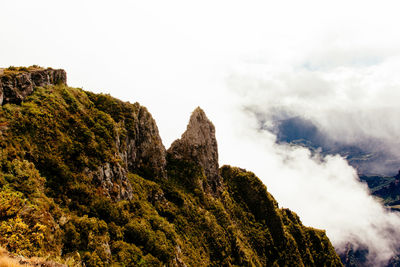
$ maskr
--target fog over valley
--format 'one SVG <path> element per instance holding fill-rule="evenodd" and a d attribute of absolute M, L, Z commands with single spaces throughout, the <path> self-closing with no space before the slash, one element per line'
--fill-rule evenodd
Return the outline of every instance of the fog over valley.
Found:
<path fill-rule="evenodd" d="M 163 143 L 167 149 L 185 131 L 190 113 L 199 105 L 215 125 L 219 154 L 219 165 L 232 165 L 254 172 L 263 182 L 281 206 L 297 213 L 304 225 L 326 230 L 327 235 L 338 253 L 342 255 L 357 251 L 364 255 L 359 266 L 386 266 L 400 255 L 400 213 L 385 206 L 385 201 L 375 196 L 360 176 L 394 177 L 400 168 L 400 43 L 398 5 L 395 1 L 337 1 L 330 3 L 318 1 L 281 1 L 277 3 L 261 1 L 119 1 L 113 4 L 105 1 L 69 1 L 59 5 L 49 0 L 32 1 L 8 1 L 2 5 L 0 36 L 1 67 L 37 65 L 65 69 L 68 73 L 68 85 L 99 93 L 107 93 L 124 101 L 137 102 L 147 107 L 157 123 Z"/>

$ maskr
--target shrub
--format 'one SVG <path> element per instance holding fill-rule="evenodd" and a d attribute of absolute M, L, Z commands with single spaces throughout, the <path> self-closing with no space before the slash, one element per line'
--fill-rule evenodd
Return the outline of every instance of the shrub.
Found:
<path fill-rule="evenodd" d="M 19 254 L 23 254 L 29 256 L 37 255 L 43 247 L 43 242 L 46 231 L 46 227 L 38 223 L 31 227 L 27 224 L 19 217 L 0 222 L 0 243 L 4 246 L 11 252 Z"/>

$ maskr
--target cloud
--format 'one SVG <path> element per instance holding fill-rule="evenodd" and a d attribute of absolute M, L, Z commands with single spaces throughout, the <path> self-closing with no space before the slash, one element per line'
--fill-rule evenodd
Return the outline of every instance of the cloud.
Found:
<path fill-rule="evenodd" d="M 344 253 L 350 242 L 356 250 L 358 247 L 367 248 L 369 252 L 368 261 L 371 266 L 385 266 L 388 260 L 399 253 L 400 229 L 400 216 L 396 213 L 389 212 L 381 205 L 379 201 L 370 195 L 366 184 L 360 182 L 354 169 L 341 156 L 322 156 L 311 152 L 305 148 L 289 145 L 276 145 L 274 134 L 258 129 L 258 122 L 256 118 L 251 119 L 242 113 L 236 117 L 237 123 L 241 125 L 241 130 L 235 133 L 237 142 L 235 146 L 236 153 L 225 159 L 254 172 L 266 184 L 268 189 L 278 201 L 281 207 L 289 208 L 298 213 L 302 221 L 306 225 L 326 230 L 328 236 L 339 253 Z M 226 145 L 224 140 L 219 139 L 220 149 L 224 150 Z M 246 126 L 246 130 L 242 130 Z"/>
<path fill-rule="evenodd" d="M 356 247 L 367 248 L 369 252 L 368 258 L 370 266 L 384 266 L 390 258 L 400 253 L 398 244 L 400 240 L 400 216 L 396 213 L 388 212 L 377 199 L 371 196 L 366 185 L 360 182 L 355 171 L 344 158 L 337 155 L 323 156 L 300 147 L 276 144 L 276 136 L 267 129 L 273 128 L 274 121 L 298 116 L 312 122 L 325 137 L 341 144 L 357 145 L 375 153 L 385 153 L 388 157 L 383 160 L 400 159 L 398 134 L 400 130 L 398 122 L 400 111 L 398 103 L 400 96 L 400 79 L 396 73 L 400 64 L 399 51 L 390 50 L 382 52 L 379 46 L 357 51 L 359 44 L 349 42 L 344 48 L 335 44 L 312 51 L 302 50 L 301 60 L 295 56 L 289 63 L 282 65 L 271 62 L 249 62 L 235 67 L 226 79 L 228 88 L 238 96 L 238 105 L 242 107 L 242 120 L 237 120 L 242 130 L 236 137 L 243 145 L 240 149 L 242 157 L 235 159 L 235 163 L 254 171 L 263 181 L 281 205 L 297 212 L 305 224 L 326 230 L 336 249 L 340 252 L 344 252 L 348 243 L 352 243 Z M 384 173 L 388 171 L 389 162 L 372 162 L 370 168 L 378 172 Z"/>
<path fill-rule="evenodd" d="M 396 72 L 400 65 L 400 58 L 393 54 L 393 56 L 372 64 L 363 65 L 353 64 L 351 60 L 348 64 L 331 67 L 327 69 L 312 69 L 304 67 L 281 69 L 263 65 L 257 65 L 258 70 L 244 72 L 240 69 L 235 71 L 228 79 L 229 86 L 242 97 L 242 104 L 258 114 L 267 122 L 275 119 L 299 116 L 313 122 L 323 134 L 331 140 L 344 144 L 357 145 L 375 154 L 382 153 L 386 154 L 388 158 L 398 162 L 400 158 L 398 133 L 400 132 L 400 126 L 397 122 L 400 109 L 398 102 L 400 95 L 400 80 Z M 396 172 L 398 167 L 392 165 L 388 167 L 383 164 L 381 169 L 377 164 L 375 170 L 384 174 Z M 330 56 L 328 49 L 326 57 Z M 393 169 L 384 170 L 385 167 Z M 308 62 L 312 62 L 311 58 Z"/>
<path fill-rule="evenodd" d="M 184 131 L 190 112 L 200 104 L 216 126 L 222 164 L 231 164 L 252 170 L 262 179 L 281 205 L 297 211 L 306 225 L 327 229 L 327 233 L 339 251 L 348 240 L 365 244 L 383 261 L 392 255 L 400 223 L 397 215 L 386 212 L 378 202 L 369 196 L 366 186 L 358 182 L 354 170 L 341 158 L 336 156 L 324 157 L 314 155 L 304 148 L 276 145 L 274 134 L 259 128 L 280 117 L 299 116 L 313 122 L 327 136 L 346 143 L 360 142 L 367 147 L 372 139 L 382 141 L 374 147 L 398 155 L 399 141 L 395 140 L 399 132 L 398 114 L 400 54 L 399 20 L 397 1 L 374 2 L 358 1 L 337 1 L 330 3 L 318 1 L 200 1 L 121 1 L 114 3 L 103 1 L 69 1 L 63 4 L 48 0 L 28 1 L 3 2 L 0 32 L 0 57 L 4 65 L 39 65 L 64 68 L 68 71 L 68 84 L 93 91 L 109 93 L 124 100 L 137 101 L 148 107 L 158 124 L 166 147 Z"/>

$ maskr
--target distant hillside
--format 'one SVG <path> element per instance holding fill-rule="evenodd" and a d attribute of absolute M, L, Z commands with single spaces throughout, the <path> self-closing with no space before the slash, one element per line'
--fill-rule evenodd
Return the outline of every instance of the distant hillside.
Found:
<path fill-rule="evenodd" d="M 395 211 L 400 211 L 400 172 L 397 176 L 393 177 L 371 176 L 361 176 L 360 179 L 368 184 L 372 194 L 382 199 L 382 203 L 386 206 Z"/>
<path fill-rule="evenodd" d="M 137 103 L 131 104 L 103 94 L 96 94 L 67 86 L 66 72 L 34 67 L 3 69 L 0 81 L 0 244 L 10 252 L 29 257 L 39 256 L 73 266 L 194 266 L 342 266 L 339 258 L 324 231 L 304 226 L 297 215 L 288 209 L 281 209 L 262 183 L 253 173 L 236 167 L 218 165 L 218 152 L 214 126 L 199 107 L 192 113 L 186 132 L 167 151 L 161 142 L 156 123 L 146 108 Z"/>
<path fill-rule="evenodd" d="M 396 176 L 392 175 L 397 171 L 400 166 L 400 159 L 384 151 L 380 151 L 374 150 L 360 144 L 350 144 L 332 140 L 310 121 L 299 117 L 294 117 L 274 122 L 276 127 L 272 130 L 277 134 L 277 143 L 288 143 L 305 147 L 316 153 L 320 153 L 323 155 L 333 155 L 338 154 L 345 158 L 358 172 L 361 181 L 365 182 L 368 186 L 372 195 L 378 197 L 381 201 L 389 210 L 396 211 L 400 211 L 400 173 Z M 350 267 L 368 266 L 367 261 L 368 249 L 362 245 L 358 244 L 353 244 L 349 241 L 346 251 L 340 255 L 345 266 Z M 387 265 L 389 267 L 396 266 L 400 266 L 400 255 L 396 255 Z M 375 147 L 379 147 L 379 141 L 375 140 L 371 140 Z"/>
<path fill-rule="evenodd" d="M 332 154 L 330 155 L 338 154 L 347 159 L 348 162 L 357 170 L 360 175 L 369 176 L 391 176 L 395 175 L 400 167 L 400 158 L 382 149 L 384 147 L 380 140 L 371 139 L 366 143 L 347 143 L 343 141 L 333 140 L 328 136 L 311 121 L 300 117 L 293 117 L 283 120 L 275 121 L 275 126 L 272 130 L 277 134 L 277 143 L 290 143 L 304 146 L 313 151 L 317 150 L 324 155 Z"/>
<path fill-rule="evenodd" d="M 394 210 L 400 210 L 400 173 L 395 176 L 390 174 L 395 173 L 400 165 L 396 158 L 390 158 L 390 155 L 386 155 L 384 151 L 380 153 L 367 151 L 359 146 L 340 143 L 331 141 L 310 121 L 298 117 L 294 117 L 289 119 L 283 120 L 276 122 L 275 132 L 277 133 L 277 142 L 294 144 L 306 147 L 315 152 L 317 151 L 325 155 L 332 154 L 339 154 L 347 159 L 349 163 L 358 170 L 360 176 L 360 180 L 366 182 L 372 194 L 382 199 L 382 203 Z M 376 165 L 381 163 L 385 170 L 380 173 L 370 174 L 374 168 L 370 168 L 369 165 Z"/>

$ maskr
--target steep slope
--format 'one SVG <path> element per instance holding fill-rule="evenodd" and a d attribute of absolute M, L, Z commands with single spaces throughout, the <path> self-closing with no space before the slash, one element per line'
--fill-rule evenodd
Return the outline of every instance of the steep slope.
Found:
<path fill-rule="evenodd" d="M 3 101 L 0 112 L 0 244 L 9 251 L 27 256 L 47 257 L 69 265 L 104 266 L 114 263 L 129 266 L 341 266 L 340 259 L 323 231 L 303 226 L 297 215 L 287 209 L 281 209 L 262 183 L 253 173 L 229 166 L 218 167 L 218 153 L 214 127 L 200 107 L 193 112 L 186 132 L 166 151 L 161 141 L 156 124 L 147 109 L 139 105 L 120 101 L 107 95 L 90 93 L 77 88 L 67 87 L 66 79 L 50 79 L 38 84 L 32 80 L 33 73 L 50 76 L 44 68 L 32 67 L 5 70 L 16 92 L 27 92 L 20 95 L 20 101 Z M 16 81 L 25 77 L 34 88 L 27 91 Z"/>

